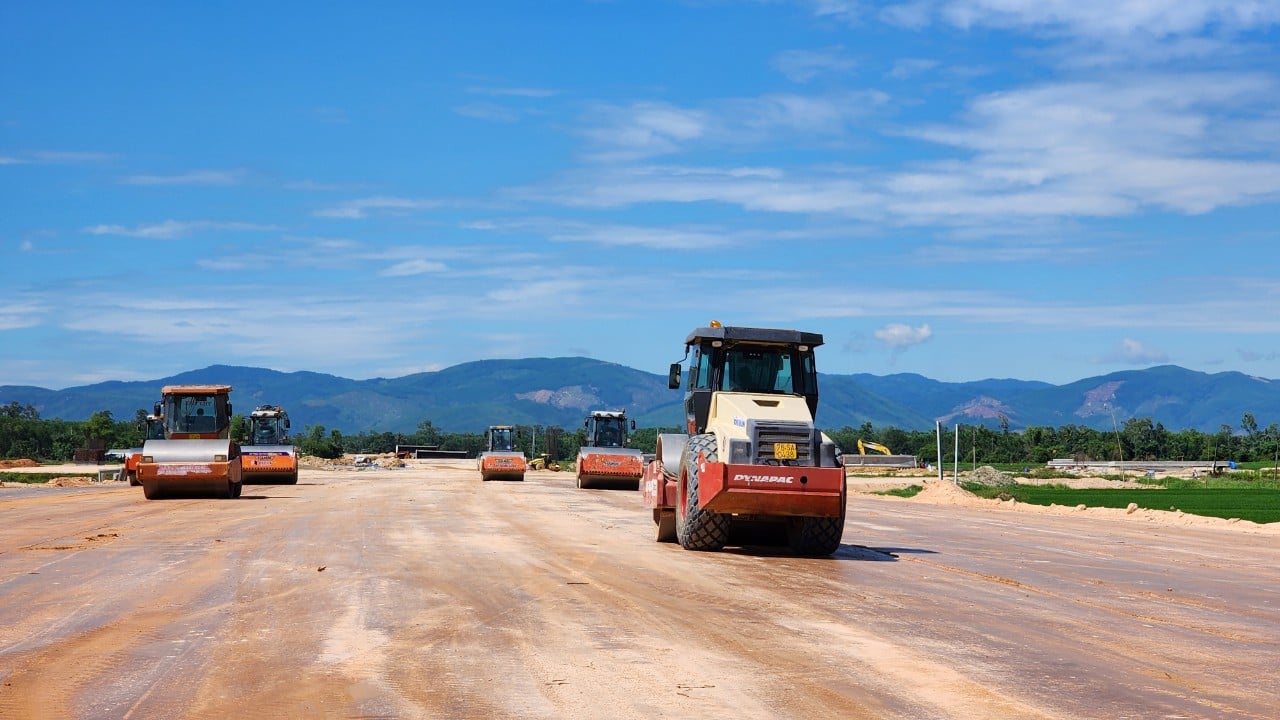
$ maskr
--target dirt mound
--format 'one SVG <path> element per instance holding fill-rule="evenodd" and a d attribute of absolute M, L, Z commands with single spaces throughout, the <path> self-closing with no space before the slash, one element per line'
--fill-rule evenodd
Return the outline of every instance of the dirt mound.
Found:
<path fill-rule="evenodd" d="M 39 463 L 30 459 L 17 459 L 15 460 L 0 460 L 0 469 L 21 468 L 39 467 Z"/>
<path fill-rule="evenodd" d="M 991 466 L 981 466 L 970 472 L 965 475 L 965 481 L 989 486 L 994 485 L 1003 485 L 1011 482 L 1011 475 L 1000 471 Z"/>
<path fill-rule="evenodd" d="M 365 468 L 369 467 L 390 468 L 402 468 L 406 466 L 404 460 L 396 457 L 394 453 L 382 453 L 378 454 L 345 454 L 339 458 L 329 459 L 306 455 L 299 455 L 299 466 L 305 468 Z"/>
<path fill-rule="evenodd" d="M 935 481 L 925 483 L 922 490 L 914 496 L 918 499 L 936 504 L 964 505 L 971 506 L 982 505 L 990 502 L 948 481 Z"/>
<path fill-rule="evenodd" d="M 318 468 L 338 466 L 350 466 L 354 464 L 351 457 L 347 456 L 331 459 L 308 455 L 299 455 L 298 460 L 300 467 L 309 468 Z"/>
<path fill-rule="evenodd" d="M 44 483 L 46 486 L 55 487 L 85 487 L 93 484 L 92 479 L 84 477 L 55 477 Z"/>

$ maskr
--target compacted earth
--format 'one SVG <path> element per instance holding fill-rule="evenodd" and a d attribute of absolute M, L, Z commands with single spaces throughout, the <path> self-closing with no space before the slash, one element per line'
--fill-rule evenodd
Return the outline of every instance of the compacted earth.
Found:
<path fill-rule="evenodd" d="M 1280 697 L 1280 528 L 1162 512 L 1039 507 L 978 499 L 947 482 L 929 482 L 917 498 L 903 499 L 860 493 L 886 481 L 852 478 L 842 547 L 830 558 L 796 558 L 780 547 L 748 545 L 705 554 L 654 541 L 655 525 L 635 491 L 576 489 L 571 473 L 530 472 L 523 482 L 482 482 L 473 462 L 413 461 L 307 466 L 296 486 L 247 485 L 242 498 L 145 501 L 140 488 L 117 482 L 80 482 L 77 487 L 0 487 L 0 718 L 1275 718 Z"/>

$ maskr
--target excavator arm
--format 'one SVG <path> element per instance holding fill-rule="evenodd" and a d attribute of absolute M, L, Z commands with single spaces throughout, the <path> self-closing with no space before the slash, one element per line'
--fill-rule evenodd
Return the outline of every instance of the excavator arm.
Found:
<path fill-rule="evenodd" d="M 886 455 L 892 455 L 891 449 L 881 444 L 869 441 L 864 441 L 858 438 L 857 443 L 859 454 L 866 455 L 868 449 Z"/>

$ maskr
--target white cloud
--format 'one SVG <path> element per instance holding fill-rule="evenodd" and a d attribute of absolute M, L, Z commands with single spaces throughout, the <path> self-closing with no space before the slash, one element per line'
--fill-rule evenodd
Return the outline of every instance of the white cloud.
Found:
<path fill-rule="evenodd" d="M 120 180 L 121 184 L 134 185 L 150 185 L 165 186 L 188 185 L 211 186 L 226 186 L 238 184 L 246 174 L 244 170 L 197 170 L 175 175 L 164 176 L 160 175 L 137 175 L 125 177 Z"/>
<path fill-rule="evenodd" d="M 862 2 L 858 0 L 806 0 L 812 5 L 814 13 L 820 17 L 830 17 L 841 21 L 853 23 L 861 19 L 863 13 L 861 12 Z"/>
<path fill-rule="evenodd" d="M 399 263 L 380 272 L 379 276 L 390 277 L 400 277 L 431 273 L 445 272 L 448 268 L 443 263 L 419 259 L 415 259 Z"/>
<path fill-rule="evenodd" d="M 585 121 L 590 124 L 582 132 L 588 141 L 592 158 L 616 162 L 718 147 L 751 146 L 771 146 L 783 142 L 792 143 L 794 148 L 841 140 L 855 121 L 878 112 L 888 101 L 888 96 L 878 91 L 864 91 L 817 96 L 794 94 L 771 94 L 748 98 L 730 98 L 710 101 L 699 107 L 682 107 L 668 103 L 638 102 L 627 105 L 598 106 Z"/>
<path fill-rule="evenodd" d="M 307 179 L 299 181 L 286 182 L 283 187 L 290 190 L 313 191 L 348 191 L 357 190 L 361 188 L 360 184 L 325 183 Z"/>
<path fill-rule="evenodd" d="M 920 58 L 905 58 L 894 61 L 892 68 L 888 73 L 890 77 L 897 79 L 906 79 L 920 75 L 933 69 L 939 65 L 938 61 Z"/>
<path fill-rule="evenodd" d="M 821 74 L 830 73 L 839 74 L 847 72 L 855 66 L 854 60 L 846 55 L 842 46 L 836 46 L 815 50 L 792 50 L 781 52 L 773 58 L 772 65 L 794 82 L 807 83 Z"/>
<path fill-rule="evenodd" d="M 1165 37 L 1198 33 L 1211 29 L 1229 33 L 1269 27 L 1280 21 L 1280 6 L 1272 0 L 1180 0 L 1164 1 L 1142 0 L 944 0 L 937 3 L 937 13 L 948 22 L 965 29 L 976 26 L 1007 28 L 1058 29 L 1085 36 L 1142 35 Z"/>
<path fill-rule="evenodd" d="M 1120 341 L 1119 345 L 1108 359 L 1120 362 L 1143 365 L 1168 362 L 1169 356 L 1163 351 L 1148 347 L 1140 341 L 1130 338 L 1125 338 Z"/>
<path fill-rule="evenodd" d="M 0 156 L 0 166 L 7 165 L 11 165 L 24 164 L 25 161 L 14 157 L 8 156 Z"/>
<path fill-rule="evenodd" d="M 112 154 L 90 151 L 38 151 L 31 154 L 35 162 L 45 164 L 87 164 L 104 162 L 113 158 Z"/>
<path fill-rule="evenodd" d="M 13 330 L 41 325 L 50 310 L 49 306 L 42 303 L 27 301 L 7 301 L 0 304 L 0 331 Z"/>
<path fill-rule="evenodd" d="M 352 200 L 334 207 L 316 211 L 315 215 L 321 217 L 351 219 L 362 219 L 368 217 L 371 211 L 401 212 L 434 209 L 446 205 L 445 201 L 430 199 L 417 199 L 393 197 L 371 197 Z"/>
<path fill-rule="evenodd" d="M 84 232 L 93 235 L 107 235 L 151 239 L 166 240 L 182 238 L 198 232 L 213 231 L 252 232 L 262 232 L 278 230 L 277 226 L 238 222 L 194 221 L 181 221 L 169 220 L 158 223 L 140 225 L 132 227 L 110 224 L 102 224 L 85 228 Z"/>
<path fill-rule="evenodd" d="M 247 260 L 239 258 L 216 258 L 214 259 L 203 259 L 197 260 L 197 266 L 214 271 L 242 271 L 250 268 L 251 266 Z"/>
<path fill-rule="evenodd" d="M 638 157 L 675 152 L 683 142 L 701 137 L 707 132 L 707 119 L 705 113 L 664 103 L 640 102 L 624 107 L 602 107 L 596 113 L 600 121 L 595 127 L 586 130 L 585 134 L 591 142 L 602 148 L 601 155 L 614 158 Z"/>
<path fill-rule="evenodd" d="M 729 246 L 747 240 L 747 234 L 715 227 L 654 226 L 650 227 L 612 223 L 592 223 L 537 217 L 508 220 L 476 220 L 463 223 L 462 227 L 474 230 L 499 233 L 542 236 L 554 242 L 588 243 L 608 247 L 640 247 L 665 250 L 699 250 L 715 247 Z"/>
<path fill-rule="evenodd" d="M 1242 361 L 1247 362 L 1268 362 L 1280 360 L 1280 352 L 1276 351 L 1262 352 L 1244 349 L 1238 349 L 1237 352 Z"/>
<path fill-rule="evenodd" d="M 894 323 L 875 330 L 874 336 L 895 351 L 899 351 L 909 347 L 923 343 L 929 340 L 933 334 L 929 325 L 925 324 L 914 328 L 906 324 Z"/>
<path fill-rule="evenodd" d="M 1280 154 L 1264 136 L 1280 132 L 1280 122 L 1273 118 L 1279 88 L 1275 80 L 1261 75 L 1204 74 L 1167 76 L 1154 74 L 1095 83 L 1052 84 L 980 97 L 970 105 L 970 128 L 936 128 L 912 131 L 918 137 L 974 152 L 973 157 L 962 165 L 938 165 L 919 177 L 958 182 L 954 189 L 899 206 L 899 211 L 935 216 L 949 213 L 1036 212 L 1043 214 L 1117 215 L 1148 207 L 1187 213 L 1202 213 L 1219 207 L 1263 201 L 1280 195 Z M 1027 200 L 1023 209 L 1010 201 Z"/>

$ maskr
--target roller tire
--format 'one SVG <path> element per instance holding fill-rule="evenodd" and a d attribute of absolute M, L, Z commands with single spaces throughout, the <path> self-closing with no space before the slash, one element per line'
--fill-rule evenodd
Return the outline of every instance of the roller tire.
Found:
<path fill-rule="evenodd" d="M 218 499 L 229 499 L 234 497 L 234 490 L 233 485 L 229 479 L 223 484 L 221 484 L 214 489 L 213 496 Z"/>
<path fill-rule="evenodd" d="M 684 549 L 699 551 L 719 551 L 727 542 L 731 517 L 703 509 L 698 509 L 698 474 L 697 459 L 701 452 L 710 463 L 716 461 L 718 456 L 715 436 L 708 434 L 691 436 L 682 460 L 678 485 L 675 529 L 677 540 Z"/>
<path fill-rule="evenodd" d="M 134 487 L 142 485 L 141 481 L 138 479 L 136 471 L 125 471 L 129 485 Z"/>
<path fill-rule="evenodd" d="M 789 518 L 786 524 L 787 538 L 790 549 L 797 554 L 808 556 L 825 556 L 833 554 L 840 548 L 845 520 L 845 494 L 842 490 L 841 499 L 841 509 L 839 517 L 801 517 Z"/>

